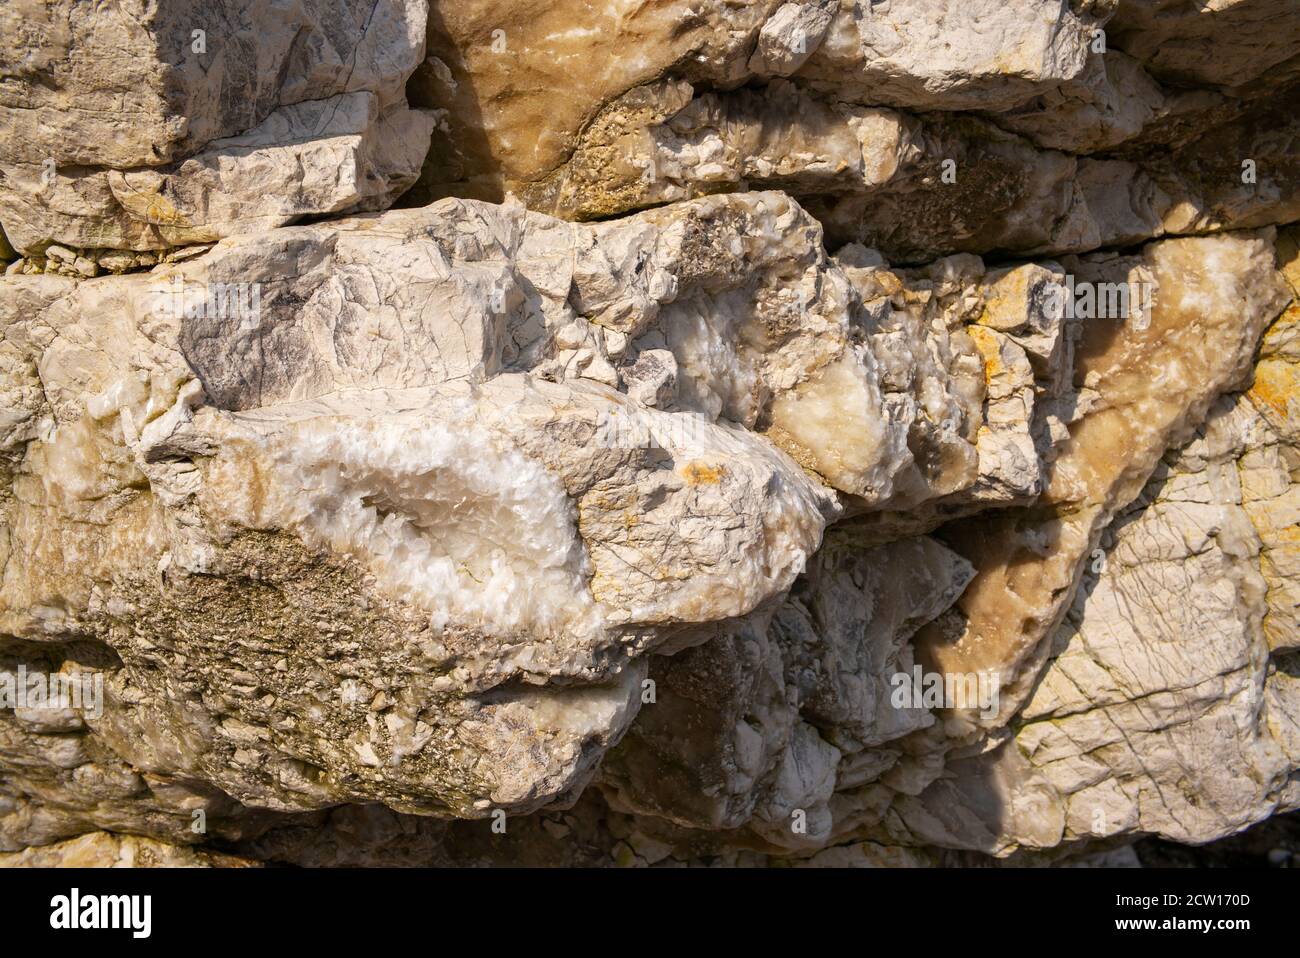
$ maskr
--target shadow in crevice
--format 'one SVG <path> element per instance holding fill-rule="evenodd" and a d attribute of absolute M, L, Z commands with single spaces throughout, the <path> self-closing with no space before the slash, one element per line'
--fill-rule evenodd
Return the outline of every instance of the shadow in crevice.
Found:
<path fill-rule="evenodd" d="M 440 124 L 436 127 L 418 181 L 394 204 L 401 208 L 421 207 L 449 195 L 499 203 L 504 199 L 499 178 L 500 165 L 486 134 L 482 101 L 468 60 L 468 51 L 476 38 L 462 35 L 448 24 L 443 2 L 432 0 L 428 16 L 426 58 L 407 82 L 407 97 L 411 107 L 444 111 Z"/>

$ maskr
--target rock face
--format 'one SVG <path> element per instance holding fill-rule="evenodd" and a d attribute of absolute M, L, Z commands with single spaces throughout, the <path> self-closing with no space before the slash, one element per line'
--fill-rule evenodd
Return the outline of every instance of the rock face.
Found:
<path fill-rule="evenodd" d="M 1141 835 L 1203 844 L 1300 805 L 1300 228 L 1295 109 L 1300 13 L 1277 0 L 1187 4 L 1150 0 L 920 0 L 618 5 L 386 2 L 87 4 L 8 3 L 0 50 L 0 536 L 0 865 L 681 864 L 925 865 L 1119 856 Z"/>
<path fill-rule="evenodd" d="M 309 0 L 289 9 L 241 0 L 201 4 L 123 3 L 105 9 L 72 0 L 19 0 L 6 6 L 4 40 L 0 42 L 0 114 L 7 132 L 0 150 L 0 224 L 19 253 L 40 255 L 50 245 L 142 252 L 211 241 L 235 233 L 270 229 L 303 216 L 386 207 L 415 181 L 435 120 L 405 104 L 404 81 L 422 61 L 428 7 L 423 1 L 379 0 L 378 4 Z"/>

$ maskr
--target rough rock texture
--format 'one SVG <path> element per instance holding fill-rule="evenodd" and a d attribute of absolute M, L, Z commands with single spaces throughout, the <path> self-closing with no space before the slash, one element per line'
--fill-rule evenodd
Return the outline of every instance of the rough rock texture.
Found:
<path fill-rule="evenodd" d="M 403 82 L 423 60 L 427 10 L 424 0 L 363 2 L 313 0 L 288 7 L 237 0 L 201 4 L 132 2 L 102 6 L 72 0 L 18 0 L 5 6 L 0 56 L 0 116 L 7 134 L 0 146 L 0 224 L 21 254 L 42 254 L 50 244 L 103 251 L 144 251 L 210 241 L 234 233 L 272 228 L 302 216 L 386 207 L 415 180 L 433 127 L 433 117 L 407 107 Z"/>
<path fill-rule="evenodd" d="M 1294 104 L 1300 85 L 1300 12 L 1281 0 L 818 0 L 606 6 L 553 2 L 53 3 L 19 1 L 0 10 L 0 503 L 0 865 L 786 865 L 888 867 L 1009 862 L 1135 865 L 1138 837 L 1205 844 L 1300 802 L 1300 158 Z"/>
<path fill-rule="evenodd" d="M 171 845 L 148 838 L 99 832 L 90 833 L 47 846 L 32 847 L 16 853 L 0 853 L 0 867 L 50 868 L 55 867 L 90 868 L 154 868 L 254 867 L 259 863 L 227 855 L 184 846 Z"/>

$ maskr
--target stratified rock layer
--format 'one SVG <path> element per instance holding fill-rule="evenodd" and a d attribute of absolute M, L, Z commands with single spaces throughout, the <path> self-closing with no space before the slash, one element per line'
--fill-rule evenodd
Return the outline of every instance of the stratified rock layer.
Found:
<path fill-rule="evenodd" d="M 1300 805 L 1300 270 L 1295 112 L 1300 13 L 1277 0 L 1188 5 L 1155 0 L 862 0 L 637 6 L 312 0 L 284 11 L 251 2 L 6 6 L 0 53 L 0 451 L 0 865 L 679 864 L 940 865 L 982 860 L 1122 862 L 1140 834 L 1203 844 Z"/>
<path fill-rule="evenodd" d="M 403 83 L 423 59 L 427 10 L 424 0 L 361 2 L 313 0 L 290 9 L 244 0 L 199 4 L 129 3 L 100 7 L 68 0 L 53 4 L 20 0 L 7 6 L 0 56 L 0 115 L 7 133 L 0 146 L 0 223 L 14 248 L 25 255 L 42 256 L 50 245 L 97 250 L 91 261 L 122 251 L 138 252 L 206 242 L 239 232 L 272 228 L 303 216 L 385 207 L 415 181 L 433 129 L 433 117 L 407 107 Z"/>

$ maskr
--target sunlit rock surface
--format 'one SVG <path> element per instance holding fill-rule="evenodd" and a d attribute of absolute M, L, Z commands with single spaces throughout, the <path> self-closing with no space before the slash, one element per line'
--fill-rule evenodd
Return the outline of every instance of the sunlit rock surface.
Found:
<path fill-rule="evenodd" d="M 103 832 L 93 832 L 47 846 L 35 846 L 16 853 L 0 853 L 0 867 L 37 868 L 67 867 L 74 868 L 158 868 L 251 867 L 259 863 L 236 857 L 180 845 L 172 845 L 147 838 Z"/>
<path fill-rule="evenodd" d="M 239 232 L 272 228 L 302 216 L 385 207 L 414 182 L 427 149 L 435 118 L 407 107 L 403 83 L 424 57 L 427 5 L 424 0 L 364 2 L 313 0 L 287 8 L 241 0 L 206 3 L 125 3 L 102 7 L 71 1 L 14 0 L 2 13 L 0 116 L 7 134 L 0 143 L 0 224 L 17 251 L 44 258 L 49 245 L 94 251 L 87 262 L 122 263 L 121 251 L 141 252 L 210 241 Z"/>
<path fill-rule="evenodd" d="M 1300 86 L 1300 19 L 1279 0 L 1053 0 L 610 4 L 312 0 L 285 11 L 257 3 L 19 3 L 0 11 L 0 517 L 0 865 L 678 865 L 892 867 L 1009 862 L 1133 865 L 1137 836 L 1206 843 L 1300 805 L 1300 173 L 1294 102 Z"/>

